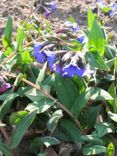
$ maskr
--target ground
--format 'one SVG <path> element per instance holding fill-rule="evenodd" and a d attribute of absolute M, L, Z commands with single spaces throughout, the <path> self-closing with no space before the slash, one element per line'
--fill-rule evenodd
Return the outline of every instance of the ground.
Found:
<path fill-rule="evenodd" d="M 52 19 L 51 17 L 52 23 L 53 23 L 58 26 L 60 24 L 64 22 L 72 15 L 76 20 L 80 26 L 86 26 L 87 24 L 87 19 L 86 21 L 87 15 L 86 17 L 88 7 L 95 8 L 95 0 L 59 0 L 58 5 L 56 10 L 52 15 Z M 0 15 L 0 36 L 2 35 L 7 17 L 11 14 L 14 19 L 14 29 L 16 25 L 17 27 L 20 19 L 22 20 L 26 18 L 29 14 L 31 7 L 33 7 L 34 0 L 1 0 Z M 117 17 L 113 17 L 115 18 L 112 20 L 110 20 L 109 25 L 115 32 L 117 32 L 117 28 L 116 30 L 117 24 Z"/>

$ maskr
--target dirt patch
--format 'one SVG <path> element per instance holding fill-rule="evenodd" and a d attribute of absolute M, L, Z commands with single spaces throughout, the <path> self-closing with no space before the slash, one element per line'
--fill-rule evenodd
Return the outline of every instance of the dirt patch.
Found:
<path fill-rule="evenodd" d="M 63 23 L 71 16 L 73 16 L 80 26 L 86 26 L 87 24 L 87 11 L 88 7 L 95 8 L 95 0 L 59 0 L 57 7 L 57 8 L 52 14 L 52 18 L 51 16 L 52 23 L 56 24 L 54 25 L 60 25 L 58 24 Z M 8 16 L 10 15 L 13 17 L 14 21 L 14 27 L 18 26 L 18 24 L 20 20 L 24 20 L 29 14 L 30 10 L 34 3 L 33 0 L 1 0 L 0 9 L 0 36 L 2 35 L 5 24 L 6 21 Z M 107 24 L 107 26 L 112 27 L 112 31 L 113 29 L 117 34 L 117 28 L 116 30 L 117 24 L 117 17 L 114 17 L 114 19 L 111 19 Z"/>

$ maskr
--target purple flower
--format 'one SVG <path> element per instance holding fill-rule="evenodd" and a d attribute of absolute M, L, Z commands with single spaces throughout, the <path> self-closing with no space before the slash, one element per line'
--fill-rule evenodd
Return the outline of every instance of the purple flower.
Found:
<path fill-rule="evenodd" d="M 45 13 L 44 14 L 47 19 L 56 8 L 57 6 L 57 1 L 53 1 L 49 3 L 49 9 L 45 8 Z"/>
<path fill-rule="evenodd" d="M 59 63 L 55 63 L 52 67 L 52 69 L 51 70 L 55 72 L 60 74 L 61 76 L 62 74 L 62 67 Z"/>
<path fill-rule="evenodd" d="M 11 84 L 9 83 L 4 83 L 0 88 L 0 94 L 4 93 L 6 91 L 10 88 L 11 88 Z"/>
<path fill-rule="evenodd" d="M 49 5 L 52 12 L 53 11 L 55 10 L 57 6 L 57 2 L 56 1 L 52 1 L 52 3 L 51 1 Z"/>
<path fill-rule="evenodd" d="M 66 26 L 75 32 L 78 32 L 79 28 L 78 24 L 74 22 L 67 21 L 67 23 L 66 21 L 64 25 Z"/>
<path fill-rule="evenodd" d="M 80 42 L 82 44 L 85 38 L 85 36 L 82 36 L 77 38 L 78 42 Z"/>
<path fill-rule="evenodd" d="M 84 66 L 83 68 L 79 68 L 76 64 L 71 63 L 67 65 L 62 69 L 62 76 L 65 77 L 74 77 L 72 76 L 76 75 L 80 77 L 82 77 L 85 71 L 85 70 Z"/>
<path fill-rule="evenodd" d="M 37 60 L 39 62 L 43 64 L 45 61 L 45 55 L 43 51 L 41 52 L 42 47 L 43 48 L 42 44 L 34 44 L 34 56 Z"/>
<path fill-rule="evenodd" d="M 111 16 L 114 16 L 117 9 L 117 3 L 113 3 L 110 5 L 111 9 L 109 12 L 110 17 Z"/>
<path fill-rule="evenodd" d="M 47 19 L 51 14 L 52 12 L 48 10 L 46 10 L 44 14 L 44 15 Z"/>

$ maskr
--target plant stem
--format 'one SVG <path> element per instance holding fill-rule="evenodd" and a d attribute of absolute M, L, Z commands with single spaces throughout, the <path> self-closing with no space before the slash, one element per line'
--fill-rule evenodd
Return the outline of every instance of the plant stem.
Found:
<path fill-rule="evenodd" d="M 61 103 L 47 92 L 43 90 L 40 86 L 38 86 L 30 81 L 27 80 L 23 78 L 22 77 L 22 81 L 30 86 L 31 86 L 42 93 L 47 97 L 53 101 L 55 102 L 53 103 L 55 103 L 63 110 L 72 118 L 75 122 L 77 126 L 80 130 L 82 134 L 86 134 L 85 133 L 82 128 L 80 122 L 76 119 L 74 120 L 74 117 L 72 113 Z M 9 76 L 14 78 L 17 77 L 13 74 L 6 74 L 6 76 Z"/>
<path fill-rule="evenodd" d="M 62 104 L 56 99 L 47 92 L 41 89 L 41 87 L 36 85 L 33 83 L 23 78 L 22 77 L 22 81 L 29 85 L 38 90 L 42 93 L 47 97 L 54 101 L 54 103 L 55 103 L 63 110 L 73 119 L 74 119 L 74 117 L 72 113 Z M 81 131 L 83 135 L 84 133 L 84 132 L 81 126 L 79 121 L 77 120 L 75 120 L 76 124 Z"/>
<path fill-rule="evenodd" d="M 0 130 L 5 139 L 7 144 L 11 143 L 10 142 L 10 138 L 5 128 L 4 127 L 0 127 Z"/>

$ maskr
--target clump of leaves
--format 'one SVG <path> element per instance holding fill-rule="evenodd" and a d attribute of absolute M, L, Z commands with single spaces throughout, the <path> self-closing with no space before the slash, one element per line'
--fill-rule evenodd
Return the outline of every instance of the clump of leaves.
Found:
<path fill-rule="evenodd" d="M 60 154 L 60 148 L 62 143 L 71 143 L 73 148 L 69 153 L 75 148 L 77 154 L 88 155 L 106 154 L 109 156 L 116 154 L 116 146 L 117 142 L 116 138 L 117 120 L 117 52 L 115 46 L 110 46 L 105 32 L 99 22 L 93 14 L 89 8 L 88 13 L 88 28 L 84 31 L 80 30 L 74 19 L 70 18 L 63 29 L 51 30 L 47 22 L 45 30 L 41 25 L 37 30 L 37 21 L 27 27 L 28 23 L 27 21 L 18 28 L 16 36 L 13 35 L 12 30 L 12 18 L 9 17 L 6 25 L 5 32 L 2 38 L 3 49 L 1 51 L 1 56 L 0 61 L 1 69 L 0 73 L 1 77 L 1 91 L 4 83 L 9 83 L 11 87 L 5 87 L 0 96 L 1 103 L 0 110 L 0 128 L 1 134 L 0 145 L 0 149 L 6 156 L 15 155 L 22 142 L 28 138 L 32 142 L 28 146 L 31 153 L 39 156 L 43 155 L 47 155 L 49 148 L 56 153 Z M 34 31 L 38 37 L 33 42 L 33 36 L 30 36 L 31 41 L 28 40 L 31 31 Z M 74 147 L 79 144 L 79 149 Z"/>

